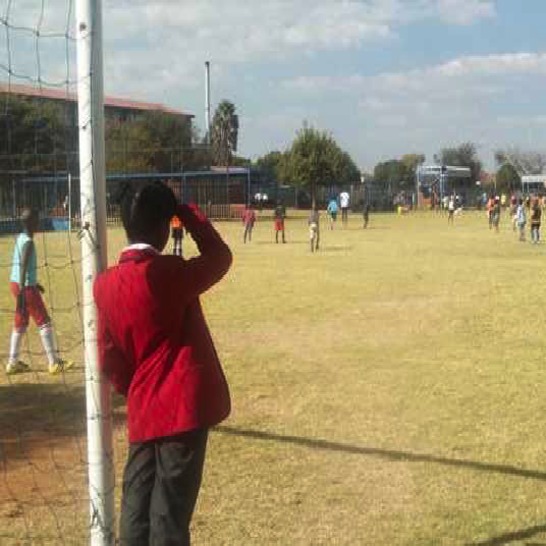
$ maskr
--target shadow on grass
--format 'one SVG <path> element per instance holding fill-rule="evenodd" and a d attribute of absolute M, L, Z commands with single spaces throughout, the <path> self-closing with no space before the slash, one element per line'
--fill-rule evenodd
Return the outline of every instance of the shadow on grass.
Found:
<path fill-rule="evenodd" d="M 247 244 L 252 245 L 262 246 L 260 245 L 270 246 L 297 245 L 308 245 L 309 243 L 308 241 L 295 239 L 289 240 L 287 238 L 285 243 L 282 243 L 280 239 L 278 243 L 273 239 L 269 241 L 263 240 L 253 241 Z"/>
<path fill-rule="evenodd" d="M 349 251 L 353 249 L 353 247 L 349 245 L 330 245 L 326 244 L 319 247 L 318 253 L 343 252 Z M 293 240 L 284 244 L 287 245 L 309 246 L 309 240 Z M 269 245 L 267 246 L 276 245 L 282 245 L 282 243 L 269 242 L 265 241 L 257 241 L 248 244 L 253 245 Z"/>
<path fill-rule="evenodd" d="M 72 436 L 80 436 L 86 433 L 86 412 L 85 389 L 83 385 L 21 383 L 0 386 L 0 441 L 40 438 L 46 436 L 50 438 Z M 113 397 L 113 409 L 122 406 L 125 402 L 119 397 Z M 114 422 L 122 421 L 125 417 L 117 411 L 113 413 Z"/>
<path fill-rule="evenodd" d="M 501 546 L 531 538 L 538 534 L 546 532 L 546 525 L 539 525 L 516 531 L 511 532 L 478 542 L 469 543 L 465 546 Z M 527 542 L 525 546 L 546 546 L 546 543 L 542 542 Z"/>
<path fill-rule="evenodd" d="M 319 439 L 315 439 L 297 436 L 277 434 L 273 433 L 222 425 L 213 428 L 217 432 L 223 434 L 263 441 L 287 443 L 312 449 L 323 450 L 374 457 L 393 461 L 408 462 L 423 462 L 449 466 L 466 468 L 481 471 L 521 477 L 531 479 L 546 481 L 546 472 L 535 470 L 519 468 L 514 466 L 451 458 L 387 449 L 358 446 Z M 482 544 L 498 544 L 486 542 Z"/>
<path fill-rule="evenodd" d="M 345 252 L 351 250 L 352 250 L 353 246 L 335 245 L 324 245 L 326 246 L 321 246 L 318 252 L 330 253 L 331 252 Z"/>
<path fill-rule="evenodd" d="M 546 480 L 546 472 L 524 469 L 509 465 L 505 465 L 460 459 L 449 458 L 403 451 L 358 446 L 336 442 L 290 435 L 284 435 L 229 426 L 221 425 L 214 428 L 216 432 L 223 434 L 261 441 L 286 443 L 317 450 L 323 450 L 374 457 L 393 461 L 408 462 L 421 462 L 432 463 L 447 466 L 459 467 L 486 472 L 495 473 L 544 481 Z M 546 525 L 538 525 L 529 528 L 511 532 L 478 542 L 469 543 L 465 546 L 500 546 L 527 539 L 531 539 L 538 534 L 546 532 Z M 525 546 L 546 546 L 545 542 L 527 542 Z"/>

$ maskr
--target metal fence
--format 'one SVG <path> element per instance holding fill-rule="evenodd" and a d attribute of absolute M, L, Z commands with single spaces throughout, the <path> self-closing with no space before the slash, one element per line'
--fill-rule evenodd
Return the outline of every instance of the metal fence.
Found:
<path fill-rule="evenodd" d="M 337 199 L 342 191 L 345 190 L 350 194 L 350 206 L 353 211 L 362 211 L 364 204 L 367 203 L 373 210 L 380 211 L 393 211 L 395 195 L 387 188 L 381 185 L 372 183 L 356 183 L 346 186 L 335 185 L 327 186 L 320 186 L 316 188 L 316 202 L 319 207 L 324 208 L 332 198 Z M 312 200 L 310 190 L 292 186 L 279 186 L 276 196 L 287 206 L 290 207 L 307 209 L 311 207 Z"/>
<path fill-rule="evenodd" d="M 243 207 L 251 198 L 251 187 L 250 172 L 245 169 L 228 169 L 221 171 L 199 171 L 183 173 L 150 173 L 119 175 L 108 175 L 106 183 L 107 220 L 110 225 L 116 225 L 121 222 L 119 201 L 122 189 L 126 184 L 138 187 L 148 182 L 161 181 L 169 185 L 181 202 L 195 202 L 213 219 L 226 219 L 239 218 Z M 51 220 L 48 225 L 78 227 L 80 215 L 80 194 L 79 179 L 67 173 L 58 173 L 53 176 L 35 176 L 19 171 L 5 171 L 0 174 L 0 231 L 11 231 L 14 219 L 18 218 L 22 210 L 28 207 L 38 209 L 42 218 Z"/>
<path fill-rule="evenodd" d="M 106 182 L 107 220 L 110 226 L 121 224 L 119 198 L 122 188 L 128 184 L 136 187 L 148 182 L 161 181 L 169 185 L 181 202 L 195 202 L 213 219 L 239 219 L 245 204 L 252 202 L 259 207 L 272 207 L 279 200 L 287 207 L 308 209 L 311 205 L 310 191 L 298 187 L 273 184 L 260 178 L 260 173 L 244 168 L 235 168 L 173 173 L 109 174 Z M 0 171 L 0 232 L 12 231 L 14 225 L 11 221 L 19 217 L 23 208 L 30 207 L 37 209 L 44 220 L 44 226 L 53 229 L 79 228 L 80 196 L 79 179 L 66 172 L 58 172 L 54 175 L 37 175 L 24 171 Z M 395 196 L 382 185 L 367 182 L 366 184 L 356 183 L 347 187 L 334 185 L 317 188 L 317 202 L 320 207 L 325 207 L 329 199 L 337 197 L 344 188 L 351 195 L 351 208 L 355 211 L 361 211 L 364 203 L 368 203 L 373 210 L 394 210 Z M 256 201 L 256 195 L 269 196 L 266 202 Z"/>

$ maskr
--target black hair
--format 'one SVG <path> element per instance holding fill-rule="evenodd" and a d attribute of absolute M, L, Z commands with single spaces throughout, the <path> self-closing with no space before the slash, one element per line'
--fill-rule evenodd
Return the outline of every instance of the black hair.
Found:
<path fill-rule="evenodd" d="M 139 241 L 146 240 L 149 236 L 153 232 L 165 222 L 169 222 L 176 213 L 177 201 L 173 191 L 167 186 L 160 182 L 154 182 L 139 188 L 132 187 L 128 184 L 124 185 L 119 195 L 122 222 L 129 241 Z"/>
<path fill-rule="evenodd" d="M 39 218 L 39 213 L 37 209 L 35 208 L 25 207 L 22 211 L 20 215 L 20 220 L 23 222 L 27 221 L 32 218 Z"/>

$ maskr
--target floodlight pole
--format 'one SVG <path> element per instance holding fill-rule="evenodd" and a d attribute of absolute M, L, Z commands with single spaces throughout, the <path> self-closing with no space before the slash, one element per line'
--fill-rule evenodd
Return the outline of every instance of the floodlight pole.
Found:
<path fill-rule="evenodd" d="M 246 202 L 247 206 L 250 206 L 251 200 L 251 195 L 250 197 L 251 191 L 251 174 L 250 167 L 248 167 L 247 170 L 247 198 Z"/>
<path fill-rule="evenodd" d="M 16 221 L 18 216 L 17 211 L 17 203 L 16 184 L 15 179 L 13 173 L 12 176 L 12 185 L 13 205 L 12 213 L 14 221 L 15 219 Z"/>
<path fill-rule="evenodd" d="M 112 440 L 112 421 L 110 391 L 109 386 L 99 370 L 97 314 L 93 296 L 93 284 L 98 274 L 107 265 L 104 117 L 102 30 L 102 11 L 101 0 L 76 0 L 76 13 L 78 92 L 79 148 L 81 215 L 82 243 L 83 313 L 88 449 L 88 467 L 90 510 L 90 546 L 113 546 L 115 540 L 114 525 L 114 468 Z"/>
<path fill-rule="evenodd" d="M 67 204 L 68 222 L 68 230 L 70 234 L 72 230 L 72 177 L 70 171 L 68 174 L 68 200 Z"/>
<path fill-rule="evenodd" d="M 210 62 L 206 60 L 205 65 L 205 111 L 206 143 L 210 148 L 211 141 L 211 137 L 210 132 L 211 128 L 210 103 Z"/>
<path fill-rule="evenodd" d="M 445 190 L 446 175 L 447 173 L 445 166 L 441 165 L 440 182 L 440 203 L 441 209 L 443 206 L 443 201 Z"/>
<path fill-rule="evenodd" d="M 416 177 L 415 175 L 416 183 L 416 189 L 415 187 L 416 197 L 415 202 L 416 206 L 416 210 L 419 210 L 420 206 L 419 192 L 420 184 L 420 165 L 418 165 L 416 171 Z"/>

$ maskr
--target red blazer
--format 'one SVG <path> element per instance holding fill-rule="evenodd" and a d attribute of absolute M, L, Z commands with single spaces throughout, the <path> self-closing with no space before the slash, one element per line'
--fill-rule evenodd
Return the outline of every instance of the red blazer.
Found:
<path fill-rule="evenodd" d="M 180 214 L 182 222 L 197 244 L 201 256 L 187 260 L 172 255 L 161 255 L 148 245 L 134 245 L 122 252 L 119 263 L 98 276 L 94 286 L 94 292 L 98 313 L 100 367 L 117 391 L 127 397 L 129 442 L 140 442 L 173 435 L 197 428 L 213 426 L 226 418 L 230 411 L 230 402 L 228 386 L 200 305 L 199 295 L 220 280 L 228 270 L 233 259 L 230 250 L 210 223 L 199 212 L 182 205 Z"/>

